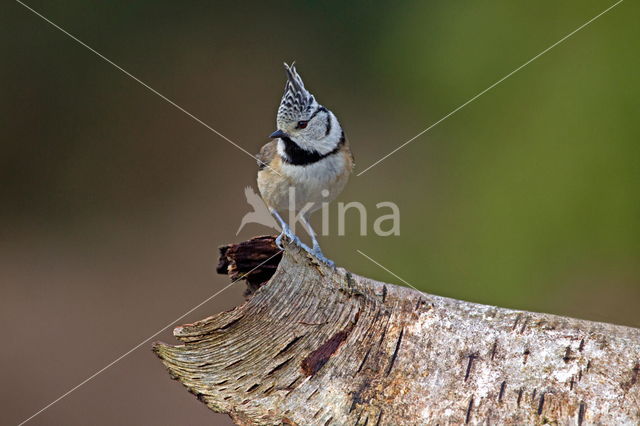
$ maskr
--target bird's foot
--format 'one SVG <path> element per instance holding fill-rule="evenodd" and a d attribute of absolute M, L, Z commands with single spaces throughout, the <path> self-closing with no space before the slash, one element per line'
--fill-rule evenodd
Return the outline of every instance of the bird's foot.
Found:
<path fill-rule="evenodd" d="M 311 254 L 317 258 L 317 259 L 331 268 L 335 269 L 336 267 L 335 262 L 325 257 L 322 252 L 319 246 L 315 246 L 310 252 Z"/>
<path fill-rule="evenodd" d="M 275 240 L 275 245 L 282 250 L 284 250 L 284 246 L 282 242 L 284 235 L 293 243 L 306 249 L 308 249 L 294 233 L 288 226 L 283 228 L 282 232 L 280 234 Z"/>
<path fill-rule="evenodd" d="M 283 239 L 286 236 L 288 240 L 299 247 L 303 249 L 314 257 L 321 262 L 334 269 L 336 268 L 335 263 L 329 259 L 324 256 L 319 246 L 315 245 L 311 248 L 300 240 L 287 225 L 283 230 L 279 236 L 275 239 L 275 243 L 280 250 L 284 250 Z"/>

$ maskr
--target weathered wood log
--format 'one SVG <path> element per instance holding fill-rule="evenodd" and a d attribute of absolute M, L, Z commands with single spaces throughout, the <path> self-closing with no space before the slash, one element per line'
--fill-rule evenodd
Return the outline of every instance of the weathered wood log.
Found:
<path fill-rule="evenodd" d="M 171 373 L 212 410 L 229 414 L 237 424 L 297 424 L 376 425 L 472 423 L 640 424 L 640 329 L 481 305 L 422 293 L 408 288 L 377 282 L 341 269 L 335 271 L 315 262 L 296 246 L 288 246 L 277 267 L 253 271 L 253 295 L 243 305 L 192 324 L 175 328 L 174 335 L 182 342 L 178 347 L 156 342 L 153 349 Z M 247 271 L 278 251 L 267 237 L 223 249 L 220 269 L 236 274 Z"/>

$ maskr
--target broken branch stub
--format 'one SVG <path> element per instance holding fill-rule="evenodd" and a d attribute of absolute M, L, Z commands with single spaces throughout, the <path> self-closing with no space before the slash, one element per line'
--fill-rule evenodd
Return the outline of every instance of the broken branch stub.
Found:
<path fill-rule="evenodd" d="M 232 281 L 244 279 L 247 286 L 244 296 L 248 297 L 252 294 L 272 277 L 282 257 L 279 253 L 280 249 L 276 245 L 273 236 L 263 236 L 261 237 L 256 237 L 248 241 L 237 244 L 231 244 L 219 247 L 219 262 L 216 269 L 219 274 L 228 274 Z"/>
<path fill-rule="evenodd" d="M 317 263 L 297 247 L 288 246 L 276 269 L 256 271 L 255 293 L 240 307 L 173 330 L 181 345 L 154 344 L 154 350 L 171 374 L 214 411 L 228 413 L 237 424 L 384 424 L 486 423 L 637 424 L 640 420 L 640 329 L 482 305 L 422 293 L 411 289 L 378 282 Z M 223 249 L 222 272 L 241 270 L 240 265 L 256 265 L 273 254 L 272 237 L 262 237 Z M 258 282 L 272 272 L 273 276 L 261 287 Z"/>

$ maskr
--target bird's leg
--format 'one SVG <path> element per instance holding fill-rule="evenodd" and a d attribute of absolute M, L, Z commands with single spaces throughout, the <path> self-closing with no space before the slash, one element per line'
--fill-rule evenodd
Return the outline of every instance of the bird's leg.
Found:
<path fill-rule="evenodd" d="M 329 259 L 324 256 L 322 252 L 314 230 L 305 215 L 301 215 L 301 220 L 307 231 L 312 240 L 313 247 L 311 252 L 317 259 L 331 267 L 335 267 L 335 263 Z"/>
<path fill-rule="evenodd" d="M 282 240 L 283 236 L 287 236 L 291 242 L 298 245 L 304 247 L 302 248 L 308 249 L 293 232 L 289 226 L 275 209 L 270 209 L 270 211 L 280 224 L 282 231 L 275 241 L 276 245 L 281 249 L 285 249 L 282 244 Z"/>

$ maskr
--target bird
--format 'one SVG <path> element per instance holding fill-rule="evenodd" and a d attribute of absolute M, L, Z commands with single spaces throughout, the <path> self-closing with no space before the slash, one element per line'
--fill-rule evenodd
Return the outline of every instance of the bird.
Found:
<path fill-rule="evenodd" d="M 345 186 L 354 167 L 354 158 L 343 130 L 335 114 L 317 101 L 315 97 L 306 89 L 302 79 L 297 71 L 294 62 L 290 65 L 284 63 L 287 80 L 282 98 L 277 111 L 276 120 L 276 130 L 269 137 L 273 140 L 263 146 L 257 155 L 258 169 L 257 183 L 262 198 L 271 213 L 280 224 L 282 231 L 275 241 L 279 248 L 283 248 L 282 240 L 284 236 L 307 251 L 325 264 L 335 267 L 335 263 L 324 256 L 316 235 L 309 221 L 309 215 L 320 208 L 323 203 L 327 203 L 335 199 Z M 293 213 L 298 217 L 312 240 L 312 248 L 302 243 L 282 216 L 286 212 Z"/>
<path fill-rule="evenodd" d="M 247 223 L 256 223 L 279 230 L 281 230 L 271 214 L 267 209 L 260 196 L 258 196 L 250 185 L 245 188 L 245 197 L 247 202 L 254 210 L 245 214 L 242 219 L 239 227 L 236 233 L 237 236 Z"/>

